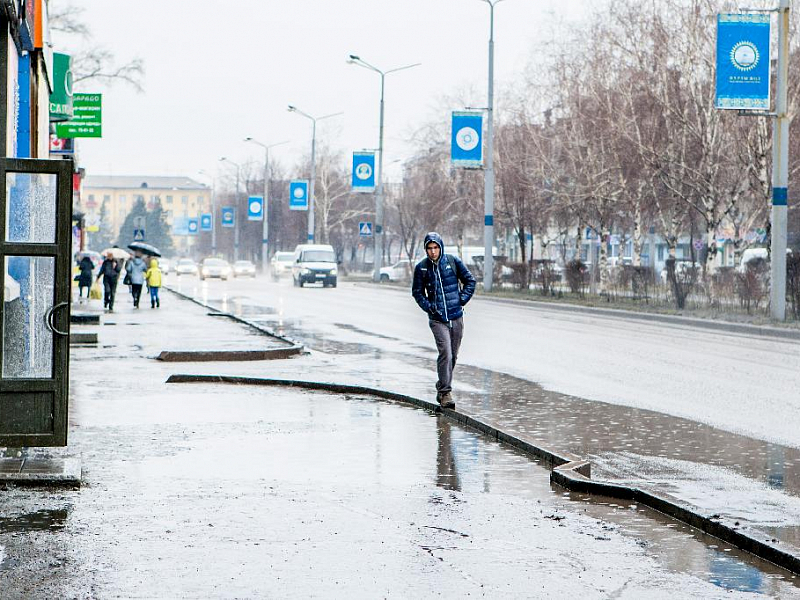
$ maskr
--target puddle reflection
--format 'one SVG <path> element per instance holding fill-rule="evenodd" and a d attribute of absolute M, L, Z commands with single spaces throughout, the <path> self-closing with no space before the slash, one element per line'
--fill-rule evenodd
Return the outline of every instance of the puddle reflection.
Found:
<path fill-rule="evenodd" d="M 23 533 L 35 531 L 59 531 L 64 528 L 68 515 L 67 509 L 49 510 L 43 509 L 32 513 L 24 514 L 11 517 L 4 517 L 0 516 L 0 534 L 13 533 Z"/>

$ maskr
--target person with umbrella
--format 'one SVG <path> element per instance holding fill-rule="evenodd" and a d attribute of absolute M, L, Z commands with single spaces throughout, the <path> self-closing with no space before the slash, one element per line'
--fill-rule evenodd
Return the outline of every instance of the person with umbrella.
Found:
<path fill-rule="evenodd" d="M 147 268 L 140 252 L 136 251 L 133 259 L 126 264 L 126 269 L 127 277 L 131 286 L 131 292 L 133 299 L 134 308 L 139 308 L 139 303 L 141 294 L 145 279 L 145 272 Z"/>
<path fill-rule="evenodd" d="M 109 251 L 106 256 L 98 272 L 97 281 L 99 281 L 102 275 L 104 290 L 104 308 L 109 310 L 109 312 L 113 312 L 113 308 L 116 288 L 121 268 L 120 263 L 114 257 L 113 253 Z"/>

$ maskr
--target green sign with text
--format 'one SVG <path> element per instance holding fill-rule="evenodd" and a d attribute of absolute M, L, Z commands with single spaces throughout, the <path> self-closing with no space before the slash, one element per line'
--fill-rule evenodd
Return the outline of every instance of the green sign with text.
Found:
<path fill-rule="evenodd" d="M 102 138 L 102 121 L 101 114 L 102 94 L 95 94 L 75 93 L 73 97 L 73 108 L 74 114 L 71 120 L 61 123 L 56 123 L 56 137 L 61 138 Z"/>

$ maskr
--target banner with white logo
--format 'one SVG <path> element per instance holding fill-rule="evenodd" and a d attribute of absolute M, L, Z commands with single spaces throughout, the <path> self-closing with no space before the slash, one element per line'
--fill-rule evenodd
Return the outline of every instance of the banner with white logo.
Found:
<path fill-rule="evenodd" d="M 720 109 L 739 109 L 770 110 L 770 14 L 719 14 L 717 25 L 716 90 L 716 107 Z"/>
<path fill-rule="evenodd" d="M 452 112 L 451 160 L 454 166 L 465 168 L 481 168 L 483 164 L 483 112 Z"/>
<path fill-rule="evenodd" d="M 353 152 L 352 180 L 352 187 L 354 192 L 359 192 L 370 193 L 375 191 L 375 152 Z"/>

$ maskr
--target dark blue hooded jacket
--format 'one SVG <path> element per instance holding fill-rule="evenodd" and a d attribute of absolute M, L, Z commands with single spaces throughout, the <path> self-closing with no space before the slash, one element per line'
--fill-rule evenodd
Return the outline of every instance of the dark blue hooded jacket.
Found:
<path fill-rule="evenodd" d="M 435 263 L 426 257 L 415 266 L 412 288 L 412 295 L 420 308 L 428 314 L 430 319 L 442 322 L 447 322 L 460 318 L 464 312 L 462 308 L 471 298 L 476 288 L 476 280 L 468 269 L 458 257 L 446 255 L 442 239 L 436 232 L 426 234 L 423 246 L 425 247 L 431 241 L 439 245 L 441 251 L 439 260 Z"/>

